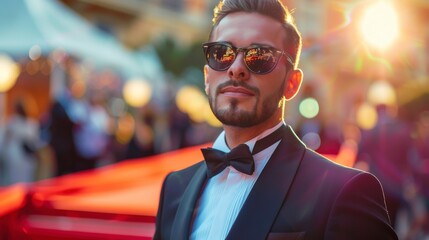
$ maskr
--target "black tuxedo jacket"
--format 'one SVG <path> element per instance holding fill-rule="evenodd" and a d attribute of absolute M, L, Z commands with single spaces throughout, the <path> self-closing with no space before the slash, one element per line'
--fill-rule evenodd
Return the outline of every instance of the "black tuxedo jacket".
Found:
<path fill-rule="evenodd" d="M 290 127 L 284 126 L 287 130 L 280 143 L 257 180 L 236 219 L 226 239 L 257 239 L 306 239 L 377 240 L 398 239 L 390 224 L 385 204 L 383 191 L 379 182 L 372 174 L 341 166 L 308 149 L 298 138 Z M 155 232 L 154 239 L 189 239 L 194 210 L 197 202 L 207 180 L 205 162 L 200 162 L 186 169 L 171 173 L 167 176 L 162 187 Z"/>

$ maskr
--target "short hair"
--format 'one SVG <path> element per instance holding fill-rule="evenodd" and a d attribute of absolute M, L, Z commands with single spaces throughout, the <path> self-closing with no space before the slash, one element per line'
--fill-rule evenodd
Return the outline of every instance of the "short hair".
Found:
<path fill-rule="evenodd" d="M 284 6 L 280 0 L 222 0 L 214 9 L 213 25 L 208 38 L 211 39 L 213 32 L 216 27 L 224 17 L 231 13 L 239 12 L 258 13 L 269 17 L 282 24 L 286 34 L 285 51 L 292 57 L 295 69 L 298 65 L 302 44 L 301 35 L 296 26 L 293 18 L 290 12 L 286 6 Z"/>

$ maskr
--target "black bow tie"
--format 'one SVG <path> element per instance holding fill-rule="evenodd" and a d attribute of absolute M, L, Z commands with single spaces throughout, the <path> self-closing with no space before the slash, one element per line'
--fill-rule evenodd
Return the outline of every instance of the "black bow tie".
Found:
<path fill-rule="evenodd" d="M 208 171 L 207 173 L 209 177 L 215 176 L 222 171 L 228 166 L 232 166 L 239 171 L 251 175 L 254 170 L 254 163 L 252 154 L 249 148 L 246 144 L 241 144 L 227 153 L 216 149 L 210 148 L 201 149 L 207 165 Z"/>
<path fill-rule="evenodd" d="M 281 126 L 281 127 L 272 133 L 262 139 L 257 141 L 252 152 L 246 144 L 241 144 L 239 145 L 228 153 L 215 149 L 211 148 L 207 148 L 201 149 L 203 155 L 207 166 L 207 174 L 209 178 L 215 176 L 229 166 L 232 166 L 236 169 L 241 172 L 249 175 L 253 174 L 255 167 L 254 161 L 252 155 L 256 154 L 280 140 L 286 128 L 285 126 Z"/>

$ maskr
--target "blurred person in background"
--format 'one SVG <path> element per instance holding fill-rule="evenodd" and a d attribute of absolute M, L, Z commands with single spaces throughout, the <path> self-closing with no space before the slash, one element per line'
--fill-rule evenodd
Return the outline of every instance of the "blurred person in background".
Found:
<path fill-rule="evenodd" d="M 170 140 L 171 150 L 180 149 L 191 145 L 187 142 L 187 134 L 191 127 L 191 120 L 189 116 L 185 113 L 179 110 L 175 102 L 171 102 L 169 109 L 168 116 L 169 122 Z"/>
<path fill-rule="evenodd" d="M 23 100 L 19 98 L 14 105 L 14 111 L 8 120 L 4 130 L 3 135 L 0 139 L 0 159 L 2 159 L 2 170 L 3 180 L 2 185 L 8 185 L 20 182 L 31 182 L 35 180 L 36 168 L 38 164 L 37 152 L 40 146 L 42 145 L 39 136 L 39 123 L 30 117 L 28 111 L 27 106 Z"/>
<path fill-rule="evenodd" d="M 414 135 L 415 150 L 412 155 L 413 169 L 413 178 L 406 196 L 408 201 L 413 205 L 409 228 L 404 239 L 410 240 L 421 239 L 429 239 L 429 111 L 422 111 L 418 116 L 414 128 Z"/>
<path fill-rule="evenodd" d="M 83 108 L 76 91 L 73 89 L 75 81 L 73 73 L 77 59 L 68 56 L 64 61 L 64 88 L 60 89 L 54 98 L 45 120 L 45 127 L 44 125 L 46 139 L 52 149 L 55 161 L 55 176 L 60 176 L 74 172 L 76 168 L 76 163 L 78 160 L 78 154 L 75 142 L 75 131 L 82 116 L 84 114 L 82 110 Z"/>
<path fill-rule="evenodd" d="M 414 146 L 411 136 L 411 130 L 410 125 L 396 118 L 396 106 L 385 104 L 378 104 L 376 107 L 378 117 L 376 125 L 371 129 L 367 131 L 363 131 L 357 157 L 358 164 L 366 163 L 370 172 L 377 176 L 382 184 L 385 192 L 386 203 L 390 218 L 394 227 L 398 227 L 396 223 L 398 211 L 404 208 L 408 208 L 404 194 L 408 181 L 412 176 L 411 161 L 410 157 Z"/>
<path fill-rule="evenodd" d="M 156 112 L 151 105 L 150 105 L 136 111 L 135 124 L 135 129 L 134 133 L 129 142 L 126 150 L 124 159 L 133 159 L 151 156 L 156 153 L 155 148 L 155 130 Z"/>
<path fill-rule="evenodd" d="M 110 139 L 108 132 L 109 123 L 110 119 L 104 105 L 104 97 L 102 93 L 94 91 L 94 92 L 87 94 L 89 101 L 82 99 L 79 102 L 79 116 L 77 121 L 77 125 L 74 130 L 74 138 L 78 156 L 76 161 L 76 165 L 74 171 L 80 171 L 94 169 L 107 153 L 107 149 Z"/>
<path fill-rule="evenodd" d="M 301 45 L 301 37 L 287 8 L 278 0 L 224 0 L 219 3 L 214 12 L 213 24 L 208 43 L 202 44 L 207 63 L 204 68 L 205 88 L 213 114 L 222 122 L 223 131 L 215 141 L 212 148 L 202 149 L 205 160 L 183 170 L 170 173 L 165 179 L 161 192 L 154 239 L 342 239 L 377 240 L 397 239 L 396 234 L 390 225 L 381 184 L 372 174 L 336 164 L 306 147 L 283 120 L 285 101 L 293 98 L 299 90 L 302 79 L 302 72 L 298 67 Z"/>
<path fill-rule="evenodd" d="M 65 92 L 63 96 L 57 98 L 53 103 L 50 109 L 47 124 L 47 128 L 49 143 L 54 153 L 55 163 L 55 176 L 61 176 L 73 172 L 75 167 L 75 162 L 77 159 L 77 151 L 74 140 L 74 130 L 76 123 L 71 118 L 68 111 L 71 99 L 68 92 Z"/>

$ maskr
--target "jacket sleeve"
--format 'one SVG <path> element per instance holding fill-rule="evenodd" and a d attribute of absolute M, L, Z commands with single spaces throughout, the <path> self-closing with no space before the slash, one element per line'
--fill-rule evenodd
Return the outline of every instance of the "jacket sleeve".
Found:
<path fill-rule="evenodd" d="M 158 209 L 156 219 L 156 229 L 153 238 L 155 240 L 159 240 L 163 239 L 162 236 L 162 218 L 163 210 L 164 194 L 166 186 L 166 184 L 168 176 L 164 179 L 164 181 L 162 185 L 159 201 Z"/>
<path fill-rule="evenodd" d="M 388 240 L 397 240 L 398 238 L 395 232 L 391 226 L 386 207 L 382 186 L 375 176 L 368 173 L 362 172 L 355 176 L 347 182 L 339 193 L 331 210 L 327 224 L 324 239 L 334 240 L 339 239 L 347 239 L 351 240 L 356 239 L 377 240 L 381 239 Z"/>

